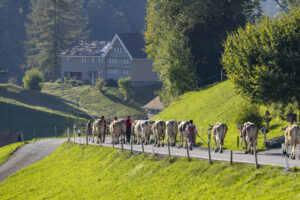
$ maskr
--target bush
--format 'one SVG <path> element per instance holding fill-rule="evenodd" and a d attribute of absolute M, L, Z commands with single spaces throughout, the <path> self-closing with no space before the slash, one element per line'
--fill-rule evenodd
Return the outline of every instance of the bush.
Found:
<path fill-rule="evenodd" d="M 8 79 L 8 83 L 11 85 L 17 85 L 18 83 L 17 79 L 15 78 L 17 77 L 11 77 Z"/>
<path fill-rule="evenodd" d="M 237 124 L 243 124 L 248 121 L 255 123 L 260 129 L 263 125 L 263 121 L 264 119 L 260 112 L 259 107 L 256 105 L 245 102 L 244 102 L 240 105 L 239 109 L 234 118 Z"/>
<path fill-rule="evenodd" d="M 61 84 L 62 83 L 62 79 L 60 78 L 56 80 L 55 83 Z"/>
<path fill-rule="evenodd" d="M 95 85 L 95 86 L 100 92 L 104 92 L 104 88 L 106 84 L 105 80 L 103 78 L 99 77 L 100 78 L 97 78 Z"/>
<path fill-rule="evenodd" d="M 118 87 L 118 82 L 116 80 L 112 79 L 108 79 L 107 81 L 106 79 L 106 86 L 109 87 Z"/>
<path fill-rule="evenodd" d="M 72 78 L 70 79 L 65 77 L 64 80 L 65 83 L 68 84 L 72 85 L 73 86 L 79 86 L 84 85 L 85 82 L 80 80 L 77 80 Z"/>
<path fill-rule="evenodd" d="M 132 92 L 130 88 L 131 86 L 131 78 L 129 77 L 123 79 L 119 79 L 118 84 L 120 92 L 123 94 L 124 98 L 124 100 L 128 100 Z"/>
<path fill-rule="evenodd" d="M 24 76 L 22 80 L 23 83 L 25 88 L 28 88 L 34 90 L 40 91 L 42 88 L 42 84 L 44 81 L 45 80 L 44 75 L 43 73 L 36 69 L 31 69 L 26 71 Z"/>

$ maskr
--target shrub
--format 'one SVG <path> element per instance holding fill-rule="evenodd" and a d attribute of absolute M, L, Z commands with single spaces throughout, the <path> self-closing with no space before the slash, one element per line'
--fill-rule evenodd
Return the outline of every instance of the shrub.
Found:
<path fill-rule="evenodd" d="M 65 77 L 64 80 L 65 83 L 73 86 L 80 86 L 84 84 L 86 82 L 79 80 L 77 80 L 72 78 L 70 79 Z"/>
<path fill-rule="evenodd" d="M 129 77 L 123 79 L 119 79 L 118 84 L 120 92 L 123 94 L 124 98 L 124 100 L 128 100 L 132 92 L 130 88 L 131 86 L 131 78 Z"/>
<path fill-rule="evenodd" d="M 43 73 L 36 69 L 31 69 L 26 71 L 24 76 L 22 80 L 23 83 L 25 88 L 30 88 L 28 89 L 36 90 L 40 91 L 42 88 L 42 83 L 43 83 L 45 79 Z"/>
<path fill-rule="evenodd" d="M 263 125 L 263 121 L 264 119 L 259 110 L 259 107 L 256 105 L 245 102 L 243 102 L 240 106 L 238 111 L 234 117 L 235 121 L 239 124 L 243 124 L 248 121 L 255 123 L 260 129 Z"/>
<path fill-rule="evenodd" d="M 55 83 L 61 84 L 62 83 L 62 79 L 60 78 L 56 80 Z"/>
<path fill-rule="evenodd" d="M 106 86 L 109 87 L 118 87 L 118 82 L 116 80 L 112 79 L 108 79 L 107 81 L 106 79 Z"/>
<path fill-rule="evenodd" d="M 8 79 L 8 83 L 11 85 L 17 85 L 18 83 L 17 79 L 15 78 L 17 77 L 11 77 Z"/>
<path fill-rule="evenodd" d="M 99 77 L 99 79 L 98 77 L 95 83 L 95 87 L 101 92 L 104 92 L 104 88 L 106 84 L 105 80 L 103 78 Z"/>

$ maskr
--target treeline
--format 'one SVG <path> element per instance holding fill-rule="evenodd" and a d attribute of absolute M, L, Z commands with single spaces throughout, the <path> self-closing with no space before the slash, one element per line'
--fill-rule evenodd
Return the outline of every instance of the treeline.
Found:
<path fill-rule="evenodd" d="M 87 1 L 81 1 L 83 9 L 79 11 L 87 18 L 84 30 L 86 30 L 85 38 L 88 40 L 111 40 L 114 34 L 118 32 L 140 32 L 144 29 L 146 12 L 146 0 L 91 0 Z M 15 77 L 19 79 L 24 75 L 24 69 L 20 68 L 32 62 L 30 61 L 26 63 L 26 48 L 28 51 L 28 43 L 32 38 L 28 37 L 28 30 L 25 26 L 33 23 L 29 16 L 32 13 L 34 6 L 31 2 L 38 3 L 43 3 L 43 1 L 19 0 L 0 0 L 0 67 L 9 70 L 8 74 L 0 79 L 1 82 L 6 82 L 9 77 Z M 53 0 L 45 0 L 44 3 L 54 2 Z M 64 1 L 56 0 L 56 2 L 69 2 L 66 0 Z M 75 8 L 74 4 L 70 7 Z M 73 2 L 81 2 L 77 0 Z M 43 14 L 50 14 L 49 12 Z M 42 61 L 45 58 L 41 58 Z M 51 11 L 53 15 L 53 10 Z"/>

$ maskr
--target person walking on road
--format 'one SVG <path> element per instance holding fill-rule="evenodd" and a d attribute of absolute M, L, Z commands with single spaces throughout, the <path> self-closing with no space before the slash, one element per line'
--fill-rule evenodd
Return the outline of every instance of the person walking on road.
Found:
<path fill-rule="evenodd" d="M 127 116 L 126 123 L 126 140 L 128 144 L 130 142 L 131 130 L 131 125 L 132 127 L 130 116 Z"/>
<path fill-rule="evenodd" d="M 187 136 L 188 144 L 191 151 L 193 147 L 196 143 L 196 134 L 199 138 L 199 136 L 197 132 L 197 127 L 193 124 L 193 120 L 190 120 L 190 124 L 188 125 L 186 129 L 187 133 Z"/>

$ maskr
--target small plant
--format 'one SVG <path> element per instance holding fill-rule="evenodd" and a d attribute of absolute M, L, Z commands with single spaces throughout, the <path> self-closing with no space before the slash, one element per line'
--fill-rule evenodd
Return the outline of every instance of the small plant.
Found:
<path fill-rule="evenodd" d="M 118 84 L 120 92 L 123 94 L 124 98 L 124 100 L 126 100 L 127 101 L 132 93 L 131 88 L 131 78 L 129 77 L 123 79 L 119 79 Z"/>
<path fill-rule="evenodd" d="M 109 87 L 118 87 L 118 82 L 116 80 L 112 79 L 108 79 L 107 81 L 106 79 L 106 86 Z"/>
<path fill-rule="evenodd" d="M 45 78 L 44 79 L 44 74 L 37 69 L 31 69 L 26 71 L 24 76 L 22 80 L 23 83 L 25 88 L 28 88 L 34 90 L 40 91 L 42 88 L 42 83 L 44 82 Z"/>
<path fill-rule="evenodd" d="M 18 81 L 17 81 L 16 77 L 10 77 L 8 80 L 8 84 L 13 85 L 17 85 Z"/>
<path fill-rule="evenodd" d="M 106 84 L 105 80 L 103 78 L 99 77 L 100 78 L 97 78 L 95 85 L 95 86 L 97 89 L 98 90 L 101 92 L 104 92 L 104 88 Z"/>
<path fill-rule="evenodd" d="M 264 119 L 259 110 L 259 108 L 257 105 L 251 104 L 247 102 L 243 102 L 240 106 L 239 109 L 234 118 L 237 124 L 243 124 L 248 121 L 255 123 L 260 129 L 263 125 L 263 121 Z"/>

